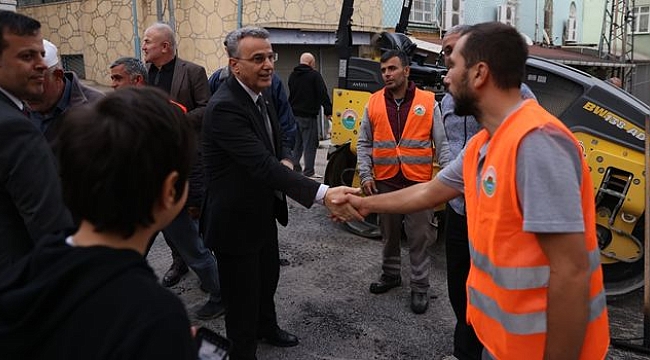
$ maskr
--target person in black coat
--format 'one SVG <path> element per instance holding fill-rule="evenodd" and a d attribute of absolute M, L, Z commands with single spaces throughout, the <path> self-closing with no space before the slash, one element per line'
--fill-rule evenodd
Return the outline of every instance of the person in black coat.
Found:
<path fill-rule="evenodd" d="M 288 214 L 285 194 L 307 208 L 315 202 L 324 203 L 333 214 L 340 214 L 342 219 L 351 219 L 357 215 L 349 206 L 334 206 L 331 201 L 357 189 L 343 187 L 331 189 L 291 170 L 290 149 L 282 146 L 281 131 L 273 104 L 262 97 L 261 92 L 271 85 L 275 55 L 268 39 L 270 34 L 264 29 L 246 27 L 231 32 L 225 40 L 233 75 L 221 85 L 208 104 L 203 124 L 202 139 L 207 188 L 206 203 L 202 216 L 205 243 L 216 252 L 225 307 L 226 334 L 233 342 L 232 360 L 255 359 L 257 338 L 261 338 L 274 346 L 294 346 L 298 344 L 298 338 L 278 327 L 274 301 L 279 275 L 278 241 L 276 220 L 283 225 L 287 224 Z"/>
<path fill-rule="evenodd" d="M 73 226 L 71 218 L 62 200 L 60 184 L 52 152 L 41 132 L 31 123 L 26 115 L 27 109 L 21 100 L 43 94 L 44 73 L 46 66 L 43 58 L 44 48 L 39 22 L 29 17 L 9 11 L 0 11 L 0 28 L 2 39 L 0 50 L 0 271 L 4 270 L 30 251 L 38 240 L 47 234 L 57 232 Z"/>
<path fill-rule="evenodd" d="M 61 122 L 57 143 L 57 154 L 65 198 L 71 211 L 80 222 L 78 230 L 48 236 L 39 241 L 34 249 L 0 276 L 0 353 L 3 360 L 148 359 L 196 360 L 198 355 L 185 306 L 176 295 L 159 285 L 155 274 L 143 256 L 153 234 L 171 222 L 183 208 L 187 195 L 187 180 L 195 145 L 195 137 L 181 110 L 169 102 L 162 91 L 152 88 L 131 88 L 111 93 L 95 104 L 72 109 Z"/>

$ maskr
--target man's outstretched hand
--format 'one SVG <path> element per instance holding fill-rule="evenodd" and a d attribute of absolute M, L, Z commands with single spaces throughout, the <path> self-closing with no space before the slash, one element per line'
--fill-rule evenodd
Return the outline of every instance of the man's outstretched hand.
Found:
<path fill-rule="evenodd" d="M 330 212 L 333 220 L 345 222 L 350 221 L 361 221 L 364 217 L 350 204 L 349 204 L 346 196 L 347 194 L 356 195 L 349 197 L 355 197 L 362 194 L 361 189 L 343 186 L 338 186 L 340 187 L 329 188 L 326 193 L 324 199 L 324 204 Z"/>

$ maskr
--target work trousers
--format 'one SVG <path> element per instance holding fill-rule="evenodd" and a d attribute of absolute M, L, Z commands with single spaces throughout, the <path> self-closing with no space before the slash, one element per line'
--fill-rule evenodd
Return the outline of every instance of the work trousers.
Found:
<path fill-rule="evenodd" d="M 230 360 L 256 360 L 257 338 L 275 330 L 277 326 L 277 317 L 275 307 L 274 298 L 279 278 L 279 258 L 277 232 L 277 227 L 260 249 L 240 254 L 233 254 L 216 251 L 221 279 L 223 297 L 226 310 L 225 320 L 227 336 L 233 343 L 233 350 L 230 356 Z"/>
<path fill-rule="evenodd" d="M 204 289 L 210 293 L 210 299 L 217 302 L 221 302 L 221 292 L 219 280 L 219 275 L 215 258 L 209 249 L 205 245 L 198 232 L 198 225 L 190 216 L 185 207 L 177 216 L 162 232 L 166 240 L 173 244 L 181 257 L 186 263 L 196 274 L 199 278 Z"/>
<path fill-rule="evenodd" d="M 448 296 L 457 321 L 454 332 L 454 356 L 461 360 L 480 360 L 483 347 L 476 335 L 473 328 L 466 321 L 467 298 L 466 289 L 466 284 L 470 267 L 470 260 L 467 221 L 466 216 L 456 213 L 451 206 L 447 205 L 446 210 L 445 238 L 446 252 L 447 278 Z"/>
<path fill-rule="evenodd" d="M 305 176 L 310 176 L 314 175 L 315 171 L 314 167 L 316 154 L 319 143 L 318 139 L 317 118 L 315 117 L 307 117 L 295 116 L 296 122 L 298 126 L 298 131 L 293 154 L 294 156 L 294 165 L 299 168 L 300 162 L 304 152 L 304 166 L 301 170 Z"/>
<path fill-rule="evenodd" d="M 428 292 L 429 285 L 429 273 L 431 266 L 431 258 L 427 249 L 437 240 L 437 229 L 434 225 L 434 210 L 430 209 L 410 214 L 379 214 L 380 228 L 384 245 L 382 270 L 385 275 L 393 277 L 401 277 L 401 250 L 400 246 L 402 235 L 402 225 L 408 242 L 411 274 L 410 287 L 413 292 L 424 293 Z M 376 184 L 380 194 L 398 190 L 378 180 Z"/>

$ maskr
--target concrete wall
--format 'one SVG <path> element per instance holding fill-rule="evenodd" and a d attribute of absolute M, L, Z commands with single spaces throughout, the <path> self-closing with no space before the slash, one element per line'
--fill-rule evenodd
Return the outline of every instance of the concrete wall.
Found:
<path fill-rule="evenodd" d="M 311 0 L 259 0 L 255 1 L 233 0 L 173 0 L 173 9 L 167 8 L 168 1 L 160 0 L 163 10 L 161 17 L 163 21 L 169 21 L 173 12 L 177 34 L 179 56 L 204 66 L 209 74 L 227 63 L 222 44 L 224 36 L 231 30 L 237 28 L 240 18 L 242 26 L 253 25 L 276 28 L 334 32 L 338 24 L 342 0 L 331 1 Z M 83 0 L 21 7 L 17 11 L 41 20 L 43 36 L 56 44 L 61 55 L 82 54 L 84 59 L 86 78 L 105 85 L 109 84 L 108 65 L 120 56 L 135 56 L 136 52 L 131 0 Z M 381 28 L 382 14 L 381 0 L 364 0 L 356 5 L 354 16 L 354 30 L 374 32 Z M 156 0 L 137 0 L 137 33 L 141 38 L 145 28 L 158 20 Z M 239 14 L 238 7 L 240 1 L 243 5 Z"/>
<path fill-rule="evenodd" d="M 597 44 L 599 43 L 602 30 L 602 24 L 604 16 L 605 4 L 605 0 L 583 0 L 584 4 L 582 20 L 583 21 L 582 32 L 582 42 L 589 44 Z"/>

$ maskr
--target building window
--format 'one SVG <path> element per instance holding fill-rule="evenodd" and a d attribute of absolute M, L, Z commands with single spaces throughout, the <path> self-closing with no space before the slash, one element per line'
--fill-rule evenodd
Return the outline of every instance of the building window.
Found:
<path fill-rule="evenodd" d="M 86 79 L 84 57 L 83 59 L 83 54 L 70 54 L 68 55 L 61 55 L 61 59 L 62 67 L 66 70 L 75 72 L 80 79 Z"/>
<path fill-rule="evenodd" d="M 649 23 L 650 19 L 650 6 L 639 6 L 634 8 L 633 14 L 634 18 L 634 33 L 649 33 L 650 31 Z"/>
<path fill-rule="evenodd" d="M 442 30 L 448 30 L 454 26 L 461 24 L 464 24 L 464 4 L 465 0 L 444 0 L 442 3 Z"/>
<path fill-rule="evenodd" d="M 412 4 L 411 12 L 409 21 L 416 23 L 421 23 L 429 25 L 433 23 L 434 16 L 433 12 L 435 3 L 435 0 L 414 0 Z"/>

